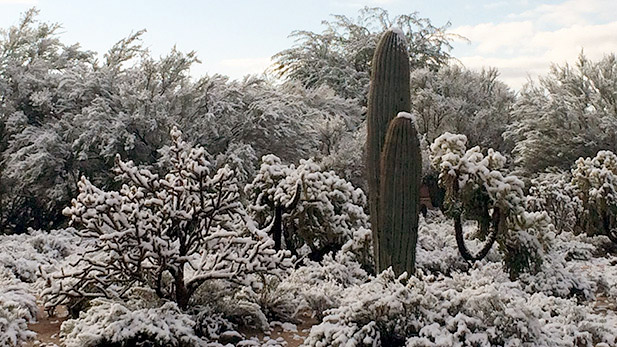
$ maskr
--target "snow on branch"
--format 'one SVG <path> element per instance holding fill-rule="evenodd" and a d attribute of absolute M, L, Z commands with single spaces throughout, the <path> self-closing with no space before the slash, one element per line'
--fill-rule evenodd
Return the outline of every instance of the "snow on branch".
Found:
<path fill-rule="evenodd" d="M 83 238 L 97 240 L 69 270 L 51 275 L 51 286 L 45 292 L 48 307 L 52 308 L 73 298 L 94 297 L 123 297 L 135 285 L 153 288 L 159 297 L 175 301 L 183 308 L 200 285 L 209 280 L 218 279 L 240 282 L 246 281 L 248 274 L 257 272 L 278 275 L 292 264 L 287 252 L 273 250 L 273 241 L 264 234 L 251 230 L 245 210 L 239 198 L 239 190 L 234 171 L 225 166 L 216 170 L 207 159 L 205 150 L 199 146 L 193 147 L 182 140 L 180 131 L 174 127 L 171 133 L 173 143 L 163 162 L 169 163 L 166 175 L 158 175 L 129 161 L 125 162 L 117 155 L 115 172 L 118 180 L 124 182 L 118 191 L 104 191 L 96 187 L 85 176 L 79 183 L 79 194 L 63 212 L 71 218 L 71 222 L 82 227 L 80 234 Z"/>

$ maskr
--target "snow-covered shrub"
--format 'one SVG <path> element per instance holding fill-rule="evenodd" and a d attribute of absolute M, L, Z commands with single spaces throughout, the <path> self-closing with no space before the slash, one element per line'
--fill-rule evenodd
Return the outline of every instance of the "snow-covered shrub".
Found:
<path fill-rule="evenodd" d="M 354 188 L 351 184 L 331 171 L 323 172 L 318 164 L 311 160 L 302 160 L 297 168 L 293 165 L 284 165 L 279 158 L 273 155 L 263 156 L 260 169 L 252 183 L 244 188 L 252 202 L 250 208 L 261 228 L 282 228 L 282 235 L 287 249 L 296 253 L 304 246 L 308 246 L 310 259 L 319 260 L 328 252 L 338 250 L 364 228 L 368 227 L 368 217 L 365 213 L 366 197 L 360 189 Z M 363 249 L 355 249 L 366 256 L 371 253 Z M 277 221 L 276 214 L 281 213 L 281 219 Z M 367 266 L 371 260 L 366 258 Z"/>
<path fill-rule="evenodd" d="M 251 286 L 245 286 L 234 296 L 234 300 L 250 302 L 257 304 L 265 317 L 270 321 L 296 322 L 296 317 L 298 310 L 297 300 L 292 293 L 281 286 L 281 279 L 275 276 L 263 275 L 257 278 Z"/>
<path fill-rule="evenodd" d="M 323 319 L 325 310 L 339 306 L 343 298 L 345 289 L 366 282 L 370 277 L 359 263 L 349 253 L 340 252 L 335 256 L 328 253 L 321 262 L 308 261 L 306 265 L 295 270 L 279 284 L 278 290 L 292 295 L 298 311 L 306 311 L 319 320 Z"/>
<path fill-rule="evenodd" d="M 593 235 L 607 235 L 613 242 L 617 242 L 617 156 L 613 153 L 609 151 L 599 151 L 595 157 L 579 158 L 576 162 L 576 167 L 572 169 L 572 183 L 578 188 L 579 196 L 582 201 L 584 209 L 584 217 L 583 226 L 588 234 Z"/>
<path fill-rule="evenodd" d="M 543 241 L 544 235 L 554 229 L 546 212 L 528 212 L 525 208 L 524 182 L 516 176 L 507 173 L 505 169 L 506 157 L 490 148 L 485 156 L 479 147 L 466 149 L 467 138 L 463 135 L 446 133 L 436 139 L 431 146 L 431 164 L 440 172 L 439 177 L 440 185 L 446 189 L 446 213 L 455 219 L 455 230 L 459 249 L 465 258 L 473 258 L 464 245 L 462 231 L 460 226 L 462 214 L 468 219 L 479 221 L 479 237 L 489 239 L 482 251 L 487 251 L 493 241 L 497 241 L 500 249 L 504 254 L 504 263 L 513 279 L 525 271 L 538 271 L 548 245 Z"/>
<path fill-rule="evenodd" d="M 9 270 L 19 279 L 24 282 L 33 283 L 41 280 L 41 270 L 46 271 L 53 271 L 63 259 L 75 251 L 78 239 L 73 233 L 75 229 L 69 228 L 67 229 L 53 230 L 48 232 L 37 230 L 29 230 L 26 234 L 0 236 L 0 266 Z"/>
<path fill-rule="evenodd" d="M 578 196 L 577 188 L 571 182 L 571 176 L 567 173 L 545 173 L 536 178 L 532 179 L 528 197 L 526 204 L 528 210 L 537 212 L 546 211 L 557 231 L 576 232 L 583 209 L 582 201 Z"/>
<path fill-rule="evenodd" d="M 91 301 L 92 307 L 87 311 L 81 313 L 79 318 L 65 321 L 62 325 L 61 332 L 65 346 L 72 347 L 104 346 L 114 344 L 120 346 L 129 346 L 147 342 L 149 346 L 196 346 L 201 345 L 205 342 L 197 336 L 194 329 L 196 324 L 192 317 L 182 312 L 175 302 L 166 302 L 159 307 L 141 307 L 137 302 L 119 302 L 98 298 Z"/>
<path fill-rule="evenodd" d="M 286 252 L 273 250 L 273 241 L 264 233 L 255 229 L 239 199 L 239 190 L 233 171 L 226 166 L 216 170 L 206 158 L 206 151 L 200 146 L 193 147 L 181 139 L 181 132 L 174 128 L 171 133 L 173 144 L 160 162 L 168 163 L 166 175 L 160 176 L 117 157 L 115 170 L 118 178 L 124 182 L 119 191 L 104 191 L 93 185 L 84 176 L 79 183 L 80 194 L 64 212 L 85 229 L 78 232 L 81 237 L 97 241 L 83 253 L 73 267 L 54 274 L 50 278 L 53 285 L 44 292 L 48 306 L 53 307 L 75 297 L 99 297 L 114 298 L 123 297 L 134 286 L 143 286 L 153 289 L 159 297 L 174 301 L 182 308 L 186 308 L 193 293 L 205 282 L 212 280 L 227 280 L 248 284 L 250 274 L 261 273 L 280 275 L 292 264 Z"/>
<path fill-rule="evenodd" d="M 36 298 L 30 293 L 25 285 L 16 282 L 12 284 L 5 282 L 3 276 L 0 276 L 1 283 L 3 284 L 0 288 L 0 346 L 21 346 L 33 338 L 36 334 L 28 329 L 28 324 L 36 320 L 38 309 L 36 302 Z"/>
<path fill-rule="evenodd" d="M 305 346 L 518 346 L 572 346 L 582 339 L 584 347 L 601 342 L 611 345 L 617 343 L 617 317 L 613 312 L 606 315 L 593 314 L 589 306 L 580 305 L 573 299 L 564 299 L 548 296 L 542 293 L 529 294 L 522 289 L 518 282 L 511 282 L 499 266 L 494 263 L 465 273 L 454 273 L 452 277 L 418 275 L 422 278 L 401 276 L 397 279 L 391 271 L 386 270 L 368 283 L 347 289 L 339 307 L 327 311 L 322 323 L 313 327 L 305 342 Z"/>
<path fill-rule="evenodd" d="M 452 271 L 464 271 L 469 268 L 469 264 L 460 255 L 456 244 L 452 221 L 445 218 L 440 211 L 428 211 L 432 216 L 426 218 L 420 216 L 418 236 L 418 242 L 416 250 L 416 266 L 425 273 L 450 275 Z M 480 240 L 475 239 L 465 240 L 475 248 L 480 247 Z M 495 252 L 491 252 L 487 257 L 498 262 L 501 258 L 495 256 Z M 465 231 L 472 227 L 469 223 L 463 226 Z"/>

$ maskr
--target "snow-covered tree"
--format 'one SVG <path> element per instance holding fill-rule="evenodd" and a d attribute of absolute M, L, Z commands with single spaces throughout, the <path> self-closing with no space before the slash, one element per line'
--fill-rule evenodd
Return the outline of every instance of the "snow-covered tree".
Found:
<path fill-rule="evenodd" d="M 207 147 L 213 156 L 235 156 L 234 160 L 273 153 L 289 162 L 308 157 L 325 155 L 340 146 L 340 134 L 354 130 L 361 121 L 361 108 L 354 101 L 340 98 L 329 88 L 306 89 L 298 83 L 279 84 L 268 79 L 251 76 L 237 82 L 220 75 L 207 76 L 194 80 L 189 77 L 189 67 L 199 62 L 194 52 L 182 53 L 174 48 L 167 55 L 154 59 L 141 44 L 142 31 L 135 32 L 112 46 L 101 61 L 95 60 L 93 53 L 60 43 L 57 33 L 58 25 L 39 23 L 34 10 L 27 13 L 20 24 L 7 30 L 0 39 L 0 94 L 2 98 L 0 123 L 0 229 L 21 232 L 29 226 L 37 228 L 54 228 L 66 222 L 60 211 L 77 194 L 79 177 L 86 174 L 95 185 L 105 189 L 114 187 L 113 176 L 109 174 L 116 152 L 138 164 L 152 165 L 157 161 L 157 149 L 169 144 L 168 134 L 174 125 L 181 127 L 189 139 Z M 248 173 L 254 169 L 254 162 L 243 162 L 241 171 Z"/>
<path fill-rule="evenodd" d="M 531 82 L 524 87 L 513 110 L 514 123 L 505 135 L 516 144 L 513 151 L 516 165 L 525 173 L 536 173 L 551 167 L 568 170 L 574 161 L 580 157 L 592 157 L 600 150 L 616 151 L 617 104 L 617 56 L 611 54 L 596 62 L 589 61 L 582 53 L 575 65 L 552 66 L 549 74 L 540 78 L 538 82 Z"/>
<path fill-rule="evenodd" d="M 510 149 L 503 142 L 502 135 L 510 121 L 511 108 L 515 100 L 513 92 L 503 83 L 498 80 L 498 71 L 494 69 L 489 69 L 476 72 L 454 65 L 446 65 L 436 71 L 426 68 L 416 70 L 411 73 L 412 108 L 418 115 L 418 130 L 431 142 L 443 133 L 448 132 L 466 135 L 470 146 L 479 146 L 502 151 Z"/>
<path fill-rule="evenodd" d="M 63 118 L 64 105 L 59 104 L 61 79 L 64 72 L 91 61 L 93 57 L 92 52 L 82 51 L 78 45 L 67 46 L 61 43 L 58 38 L 59 25 L 39 22 L 36 17 L 38 12 L 33 9 L 26 12 L 16 26 L 0 31 L 0 112 L 0 207 L 0 232 L 8 230 L 24 233 L 26 226 L 36 227 L 47 227 L 49 223 L 54 224 L 61 219 L 58 195 L 62 195 L 68 188 L 63 182 L 68 178 L 65 158 L 71 144 L 64 143 L 60 134 L 67 128 Z"/>
<path fill-rule="evenodd" d="M 565 231 L 577 233 L 581 231 L 581 224 L 584 207 L 583 202 L 580 198 L 578 188 L 571 181 L 573 176 L 568 172 L 566 172 L 540 174 L 537 178 L 532 179 L 528 197 L 526 203 L 527 208 L 531 211 L 546 211 L 551 219 L 552 224 L 555 226 L 557 231 Z"/>
<path fill-rule="evenodd" d="M 441 27 L 434 27 L 428 18 L 419 17 L 417 12 L 397 16 L 391 19 L 385 9 L 366 7 L 360 10 L 357 19 L 335 14 L 334 20 L 321 22 L 327 27 L 321 34 L 302 30 L 292 32 L 291 36 L 296 38 L 295 46 L 277 53 L 273 58 L 275 62 L 273 68 L 280 76 L 301 82 L 305 87 L 312 88 L 328 84 L 339 96 L 358 100 L 360 104 L 365 105 L 368 90 L 370 73 L 370 63 L 380 35 L 389 28 L 395 26 L 402 29 L 407 39 L 410 56 L 410 67 L 413 69 L 425 67 L 436 69 L 447 62 L 450 57 L 448 52 L 451 47 L 450 42 L 455 36 L 446 32 L 449 23 Z"/>
<path fill-rule="evenodd" d="M 81 238 L 96 240 L 72 268 L 51 275 L 52 286 L 45 291 L 48 306 L 53 307 L 75 297 L 121 297 L 136 286 L 145 286 L 153 289 L 159 297 L 175 301 L 182 308 L 186 308 L 193 293 L 205 282 L 211 280 L 227 280 L 241 283 L 252 273 L 280 274 L 291 263 L 285 252 L 278 252 L 273 249 L 273 241 L 264 233 L 254 229 L 239 199 L 239 189 L 233 171 L 226 166 L 217 170 L 207 159 L 207 153 L 203 147 L 190 145 L 182 140 L 180 132 L 175 127 L 171 132 L 173 143 L 165 152 L 162 162 L 165 166 L 164 175 L 158 175 L 147 169 L 137 167 L 132 161 L 125 162 L 117 155 L 115 173 L 124 183 L 118 191 L 105 191 L 95 186 L 84 176 L 79 183 L 79 194 L 63 212 L 82 227 Z"/>

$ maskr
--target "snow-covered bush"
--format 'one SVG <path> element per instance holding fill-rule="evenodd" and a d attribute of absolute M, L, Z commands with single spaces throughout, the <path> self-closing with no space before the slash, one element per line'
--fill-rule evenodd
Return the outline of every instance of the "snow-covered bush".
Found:
<path fill-rule="evenodd" d="M 528 197 L 526 204 L 528 210 L 537 212 L 546 211 L 557 231 L 577 232 L 580 225 L 580 220 L 583 210 L 582 202 L 578 195 L 577 189 L 571 182 L 571 176 L 566 173 L 545 173 L 536 178 L 532 179 Z"/>
<path fill-rule="evenodd" d="M 73 267 L 51 275 L 52 286 L 44 292 L 48 307 L 53 307 L 75 297 L 99 297 L 114 298 L 123 297 L 134 286 L 143 286 L 153 289 L 159 297 L 175 301 L 182 309 L 186 308 L 193 293 L 205 282 L 212 280 L 226 280 L 248 284 L 252 273 L 282 274 L 292 263 L 286 252 L 273 250 L 273 241 L 264 233 L 254 228 L 239 199 L 239 191 L 233 171 L 226 166 L 216 170 L 206 158 L 206 151 L 200 146 L 193 147 L 181 139 L 181 132 L 174 128 L 171 133 L 173 144 L 160 162 L 169 163 L 165 176 L 160 176 L 117 157 L 115 170 L 118 178 L 124 182 L 119 191 L 104 191 L 94 186 L 84 176 L 79 183 L 80 194 L 64 212 L 85 229 L 78 232 L 81 237 L 95 241 L 80 257 Z"/>
<path fill-rule="evenodd" d="M 479 236 L 488 240 L 485 247 L 478 254 L 479 259 L 487 252 L 492 243 L 496 240 L 500 249 L 504 254 L 504 263 L 513 279 L 524 271 L 537 272 L 548 245 L 543 239 L 545 234 L 554 229 L 546 212 L 528 212 L 525 208 L 524 182 L 516 176 L 507 173 L 505 169 L 506 157 L 489 148 L 485 156 L 479 147 L 466 149 L 467 137 L 463 135 L 446 133 L 436 139 L 431 146 L 431 164 L 440 172 L 439 177 L 440 185 L 446 189 L 446 213 L 455 219 L 455 231 L 460 252 L 467 260 L 475 260 L 464 244 L 461 218 L 463 214 L 466 218 L 478 221 Z"/>
<path fill-rule="evenodd" d="M 362 231 L 368 227 L 368 217 L 365 213 L 366 197 L 363 192 L 331 171 L 322 171 L 319 165 L 311 160 L 302 160 L 297 168 L 293 165 L 284 165 L 279 158 L 273 155 L 263 156 L 260 169 L 252 183 L 245 186 L 245 191 L 252 202 L 250 207 L 260 227 L 272 231 L 281 229 L 286 248 L 294 253 L 301 255 L 302 247 L 309 248 L 308 257 L 314 260 L 320 260 L 327 252 L 340 250 L 350 239 L 366 237 L 366 233 Z M 371 265 L 370 250 L 364 247 L 357 247 L 352 249 L 367 266 Z"/>
<path fill-rule="evenodd" d="M 0 274 L 0 280 L 2 280 L 0 288 L 0 346 L 20 346 L 26 343 L 36 335 L 36 334 L 28 329 L 28 324 L 36 321 L 38 310 L 35 297 L 28 290 L 26 286 L 15 281 L 13 284 L 5 282 Z"/>
<path fill-rule="evenodd" d="M 331 308 L 338 307 L 343 299 L 345 289 L 365 282 L 370 278 L 359 262 L 358 264 L 349 253 L 340 252 L 334 256 L 328 253 L 321 262 L 308 261 L 306 265 L 295 270 L 279 284 L 278 291 L 291 294 L 297 307 L 297 311 L 303 311 L 309 313 L 320 321 L 324 316 L 324 312 Z"/>
<path fill-rule="evenodd" d="M 526 293 L 517 282 L 511 282 L 496 263 L 464 274 L 458 273 L 451 277 L 418 275 L 422 278 L 401 276 L 397 278 L 388 269 L 368 283 L 352 287 L 347 290 L 340 306 L 329 311 L 321 324 L 314 326 L 305 342 L 306 346 L 514 346 L 524 345 L 545 346 L 571 346 L 580 341 L 586 346 L 602 342 L 611 345 L 617 342 L 617 316 L 613 313 L 602 315 L 593 313 L 590 307 L 577 304 L 575 300 L 561 299 L 540 293 L 532 294 Z"/>
<path fill-rule="evenodd" d="M 197 346 L 206 343 L 197 336 L 194 329 L 196 324 L 192 317 L 182 312 L 175 302 L 167 302 L 159 307 L 140 307 L 136 302 L 117 302 L 99 298 L 92 300 L 90 310 L 81 313 L 79 318 L 66 321 L 62 324 L 61 333 L 65 347 L 84 347 L 109 345 L 114 344 L 120 346 L 140 345 L 148 341 L 148 346 Z"/>
<path fill-rule="evenodd" d="M 25 234 L 0 236 L 0 268 L 4 268 L 12 272 L 19 280 L 29 283 L 34 283 L 41 280 L 41 270 L 45 271 L 53 271 L 63 259 L 75 251 L 78 238 L 74 234 L 75 229 L 69 228 L 46 232 L 38 230 L 30 230 Z"/>
<path fill-rule="evenodd" d="M 609 151 L 599 151 L 595 157 L 591 158 L 579 158 L 576 162 L 576 167 L 572 169 L 572 183 L 578 188 L 579 196 L 582 201 L 584 209 L 584 215 L 583 226 L 588 234 L 593 235 L 599 234 L 608 236 L 613 242 L 617 242 L 617 156 L 613 153 Z"/>
<path fill-rule="evenodd" d="M 453 224 L 451 220 L 447 220 L 439 211 L 432 211 L 432 216 L 426 218 L 420 216 L 418 236 L 418 242 L 416 252 L 416 266 L 425 273 L 434 275 L 441 274 L 449 276 L 453 271 L 465 271 L 469 269 L 470 265 L 460 256 L 453 231 Z M 500 261 L 501 257 L 496 251 L 492 251 L 487 255 L 487 259 L 494 261 Z M 481 241 L 477 239 L 470 239 L 465 241 L 475 249 L 481 247 Z M 469 229 L 474 229 L 475 225 L 471 222 L 463 225 L 463 229 L 469 233 Z"/>

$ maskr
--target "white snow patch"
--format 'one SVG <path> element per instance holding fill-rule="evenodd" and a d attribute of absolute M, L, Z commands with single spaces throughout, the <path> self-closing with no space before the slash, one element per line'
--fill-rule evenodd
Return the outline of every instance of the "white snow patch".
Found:
<path fill-rule="evenodd" d="M 405 118 L 410 120 L 414 122 L 415 124 L 416 120 L 416 116 L 410 113 L 406 112 L 400 112 L 397 114 L 397 118 Z"/>
<path fill-rule="evenodd" d="M 400 40 L 405 43 L 407 42 L 407 39 L 402 29 L 398 27 L 394 27 L 394 26 L 389 29 L 389 30 L 396 34 Z"/>

